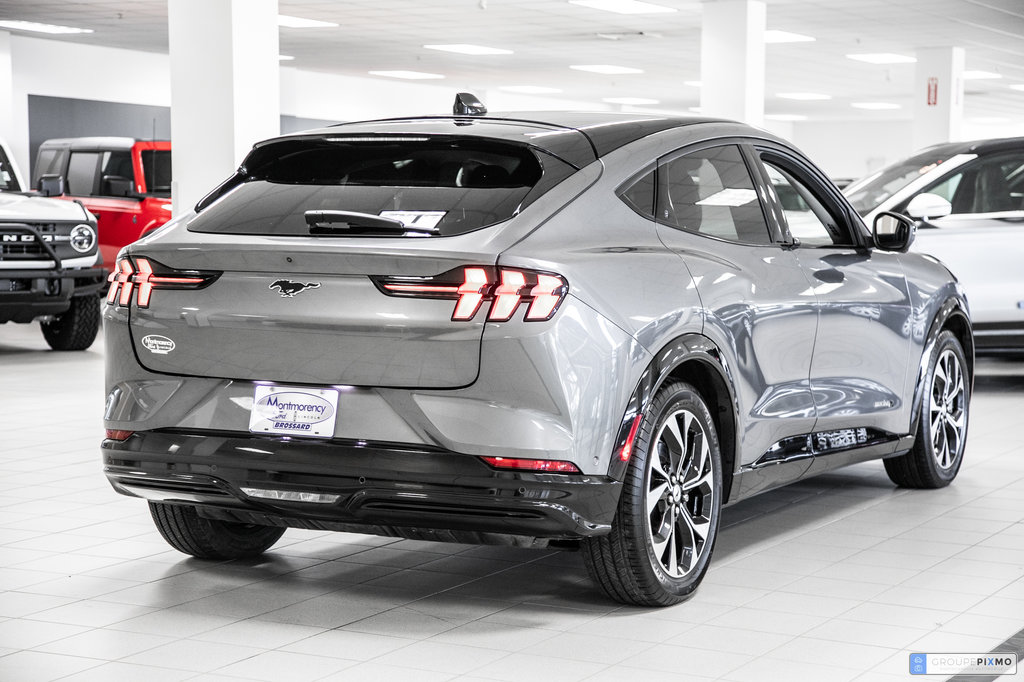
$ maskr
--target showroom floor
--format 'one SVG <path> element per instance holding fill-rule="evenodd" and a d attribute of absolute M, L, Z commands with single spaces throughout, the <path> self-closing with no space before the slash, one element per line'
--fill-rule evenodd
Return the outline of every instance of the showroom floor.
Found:
<path fill-rule="evenodd" d="M 966 462 L 955 484 L 940 491 L 904 491 L 891 486 L 880 463 L 868 463 L 773 492 L 728 508 L 709 575 L 693 601 L 671 608 L 646 610 L 615 605 L 595 591 L 577 554 L 426 543 L 356 535 L 291 530 L 261 561 L 215 563 L 193 560 L 170 549 L 153 529 L 144 501 L 115 495 L 102 476 L 98 447 L 102 432 L 103 380 L 102 343 L 83 353 L 48 353 L 36 326 L 0 325 L 1 422 L 4 442 L 0 465 L 0 680 L 174 681 L 179 680 L 560 680 L 872 681 L 909 679 L 909 652 L 989 652 L 1024 628 L 1024 450 L 1018 430 L 1024 409 L 1024 363 L 984 360 L 979 369 Z"/>

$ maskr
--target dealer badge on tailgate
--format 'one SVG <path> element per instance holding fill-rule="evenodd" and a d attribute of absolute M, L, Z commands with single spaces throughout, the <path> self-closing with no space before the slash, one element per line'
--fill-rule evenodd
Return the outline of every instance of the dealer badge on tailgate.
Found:
<path fill-rule="evenodd" d="M 249 430 L 254 433 L 260 433 L 327 438 L 333 437 L 337 412 L 338 391 L 334 389 L 323 389 L 262 385 L 255 387 L 255 395 L 250 417 Z"/>

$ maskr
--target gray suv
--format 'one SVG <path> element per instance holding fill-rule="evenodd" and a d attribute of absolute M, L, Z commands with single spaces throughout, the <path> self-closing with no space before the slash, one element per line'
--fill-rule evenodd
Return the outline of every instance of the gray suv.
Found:
<path fill-rule="evenodd" d="M 950 272 L 931 259 L 907 254 L 913 223 L 899 214 L 880 215 L 870 231 L 823 173 L 783 140 L 747 126 L 723 120 L 631 114 L 522 113 L 490 116 L 463 109 L 452 115 L 349 123 L 259 143 L 238 171 L 183 217 L 123 251 L 105 308 L 108 370 L 103 455 L 106 475 L 117 491 L 147 499 L 156 525 L 170 545 L 195 557 L 223 559 L 261 554 L 289 527 L 351 531 L 430 540 L 578 549 L 597 585 L 614 600 L 641 605 L 669 605 L 690 597 L 707 571 L 724 505 L 811 475 L 864 460 L 880 458 L 897 485 L 932 488 L 950 484 L 963 461 L 973 364 L 971 325 L 964 296 Z"/>

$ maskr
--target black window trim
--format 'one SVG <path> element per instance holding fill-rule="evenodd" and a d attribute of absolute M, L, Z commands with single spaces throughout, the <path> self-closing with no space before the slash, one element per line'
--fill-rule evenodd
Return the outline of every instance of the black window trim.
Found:
<path fill-rule="evenodd" d="M 784 235 L 783 243 L 790 248 L 802 248 L 863 249 L 870 248 L 871 244 L 867 229 L 859 215 L 829 179 L 808 161 L 791 150 L 780 145 L 760 140 L 751 145 L 750 153 L 756 161 L 757 173 L 761 183 L 765 188 L 766 196 L 771 198 L 771 211 L 780 233 Z M 826 195 L 820 196 L 815 192 L 815 197 L 838 219 L 842 219 L 854 243 L 850 244 L 814 245 L 802 245 L 790 234 L 780 201 L 772 186 L 762 161 L 763 155 L 774 163 L 781 166 L 799 180 L 813 188 L 818 187 L 824 189 Z"/>
<path fill-rule="evenodd" d="M 905 213 L 907 206 L 913 198 L 921 194 L 929 192 L 936 187 L 950 180 L 953 176 L 974 170 L 983 163 L 997 159 L 1012 157 L 1020 159 L 1024 159 L 1019 149 L 1000 149 L 983 155 L 979 155 L 975 158 L 950 170 L 919 191 L 909 196 L 891 209 L 897 212 Z M 951 213 L 951 216 L 965 216 L 980 215 L 977 213 L 963 213 L 957 214 Z"/>

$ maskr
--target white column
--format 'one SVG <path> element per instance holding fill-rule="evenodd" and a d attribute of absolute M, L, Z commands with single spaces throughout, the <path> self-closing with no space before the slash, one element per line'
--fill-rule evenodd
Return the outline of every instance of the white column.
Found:
<path fill-rule="evenodd" d="M 11 36 L 9 32 L 0 31 L 0 136 L 4 137 L 10 145 L 15 141 L 11 139 L 14 129 L 14 95 L 13 72 L 11 49 Z M 25 168 L 22 173 L 27 173 L 29 169 Z"/>
<path fill-rule="evenodd" d="M 916 51 L 917 62 L 915 66 L 914 87 L 914 111 L 913 140 L 915 150 L 928 145 L 960 139 L 964 102 L 964 87 L 963 74 L 965 58 L 964 49 L 959 47 L 922 48 Z"/>
<path fill-rule="evenodd" d="M 277 0 L 168 0 L 169 49 L 171 68 L 171 114 L 174 215 L 188 211 L 202 197 L 233 172 L 255 142 L 279 134 L 280 124 Z"/>
<path fill-rule="evenodd" d="M 764 32 L 766 24 L 766 6 L 762 0 L 721 0 L 713 2 L 703 2 L 702 9 L 701 51 L 701 108 L 703 114 L 734 119 L 758 126 L 763 124 L 765 65 Z"/>

